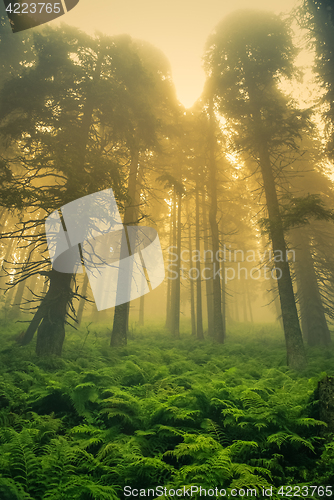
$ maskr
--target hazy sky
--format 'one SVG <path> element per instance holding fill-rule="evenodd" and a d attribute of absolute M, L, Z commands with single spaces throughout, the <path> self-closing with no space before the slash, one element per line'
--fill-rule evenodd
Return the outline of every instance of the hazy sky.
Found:
<path fill-rule="evenodd" d="M 162 50 L 168 58 L 172 66 L 173 78 L 179 100 L 187 107 L 191 106 L 201 94 L 204 82 L 204 75 L 201 58 L 203 54 L 204 45 L 209 34 L 219 21 L 227 14 L 235 10 L 243 8 L 251 8 L 271 10 L 277 13 L 288 11 L 296 4 L 296 0 L 228 0 L 117 0 L 80 0 L 79 4 L 60 20 L 76 26 L 88 32 L 93 33 L 97 30 L 109 35 L 126 33 L 135 38 L 144 39 Z"/>

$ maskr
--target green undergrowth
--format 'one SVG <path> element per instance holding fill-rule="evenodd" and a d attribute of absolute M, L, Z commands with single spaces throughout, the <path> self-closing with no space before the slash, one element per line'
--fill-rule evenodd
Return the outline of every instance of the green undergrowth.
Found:
<path fill-rule="evenodd" d="M 199 342 L 185 334 L 178 340 L 172 340 L 162 328 L 131 329 L 128 346 L 113 351 L 109 346 L 110 330 L 107 325 L 83 325 L 79 331 L 68 330 L 62 359 L 36 358 L 33 344 L 22 349 L 12 341 L 18 326 L 10 324 L 1 332 L 2 344 L 0 355 L 0 500 L 53 500 L 124 499 L 123 487 L 151 489 L 161 486 L 171 489 L 185 487 L 253 489 L 261 496 L 262 488 L 274 487 L 272 498 L 286 498 L 277 494 L 277 488 L 283 486 L 334 485 L 334 441 L 319 418 L 317 401 L 314 394 L 318 382 L 325 374 L 334 375 L 334 349 L 308 349 L 309 365 L 302 373 L 287 369 L 282 334 L 270 325 L 236 326 L 230 330 L 225 345 L 218 345 L 208 340 Z M 318 495 L 303 495 L 303 498 L 318 498 Z"/>

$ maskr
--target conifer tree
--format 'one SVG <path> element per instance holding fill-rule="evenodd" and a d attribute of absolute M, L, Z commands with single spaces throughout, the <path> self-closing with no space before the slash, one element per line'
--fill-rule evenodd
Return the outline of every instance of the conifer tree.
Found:
<path fill-rule="evenodd" d="M 289 366 L 298 369 L 305 365 L 306 360 L 293 289 L 289 265 L 286 259 L 286 247 L 272 160 L 272 154 L 276 147 L 297 147 L 298 137 L 302 126 L 306 126 L 302 114 L 289 100 L 278 87 L 280 77 L 291 77 L 293 73 L 293 64 L 294 48 L 286 24 L 273 14 L 254 11 L 245 11 L 233 14 L 219 24 L 213 35 L 209 38 L 205 58 L 209 86 L 212 98 L 220 112 L 228 119 L 240 149 L 248 152 L 258 163 L 261 173 L 269 221 L 269 228 L 273 251 L 282 256 L 281 262 L 276 262 L 278 283 L 287 351 L 287 361 Z"/>

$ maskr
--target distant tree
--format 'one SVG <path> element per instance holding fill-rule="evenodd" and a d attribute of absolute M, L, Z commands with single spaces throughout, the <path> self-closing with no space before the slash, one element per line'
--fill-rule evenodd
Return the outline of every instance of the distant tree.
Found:
<path fill-rule="evenodd" d="M 287 147 L 296 148 L 300 131 L 305 124 L 302 113 L 294 105 L 277 87 L 281 77 L 292 77 L 294 49 L 287 27 L 283 21 L 273 14 L 254 11 L 245 11 L 231 15 L 220 23 L 209 40 L 205 57 L 209 89 L 219 111 L 228 119 L 236 141 L 241 149 L 248 152 L 259 163 L 269 219 L 269 230 L 274 254 L 281 255 L 281 261 L 276 263 L 278 284 L 287 351 L 287 362 L 290 367 L 298 369 L 305 365 L 306 360 L 293 289 L 289 265 L 286 259 L 286 246 L 272 160 L 272 155 L 276 148 Z"/>
<path fill-rule="evenodd" d="M 220 132 L 216 119 L 211 110 L 209 95 L 205 92 L 192 109 L 192 130 L 188 138 L 188 160 L 191 166 L 189 176 L 193 180 L 195 197 L 196 229 L 197 234 L 196 243 L 196 251 L 200 252 L 202 239 L 204 244 L 205 256 L 212 255 L 205 264 L 208 323 L 208 331 L 218 342 L 223 343 L 225 338 L 225 319 L 222 313 L 222 303 L 221 272 L 219 258 L 220 241 L 218 216 L 219 172 L 222 166 L 218 159 L 221 154 L 218 143 Z M 202 275 L 199 258 L 196 262 L 197 272 L 196 287 L 198 312 L 197 317 L 198 326 L 197 331 L 198 338 L 203 338 L 202 315 L 200 311 L 202 307 Z"/>

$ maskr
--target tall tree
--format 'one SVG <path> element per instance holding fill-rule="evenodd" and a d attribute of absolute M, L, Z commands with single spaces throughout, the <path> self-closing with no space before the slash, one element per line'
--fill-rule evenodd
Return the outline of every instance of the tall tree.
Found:
<path fill-rule="evenodd" d="M 252 155 L 259 164 L 265 196 L 268 215 L 270 236 L 274 253 L 282 256 L 281 262 L 276 262 L 278 283 L 287 351 L 287 361 L 289 366 L 296 369 L 302 368 L 306 362 L 302 336 L 298 318 L 289 265 L 286 258 L 286 246 L 272 161 L 272 154 L 275 148 L 285 146 L 297 147 L 298 135 L 303 124 L 303 116 L 277 87 L 281 77 L 291 77 L 293 73 L 293 62 L 294 50 L 291 38 L 285 23 L 273 14 L 254 11 L 245 11 L 231 15 L 217 26 L 214 34 L 209 38 L 205 59 L 212 96 L 221 112 L 230 121 L 239 146 Z"/>
<path fill-rule="evenodd" d="M 293 192 L 303 196 L 291 200 L 295 205 L 293 210 L 302 211 L 304 216 L 308 210 L 305 200 L 320 199 L 324 210 L 323 216 L 319 210 L 316 222 L 311 220 L 306 224 L 295 227 L 287 234 L 295 253 L 295 261 L 293 265 L 296 277 L 302 329 L 305 338 L 309 345 L 328 345 L 331 341 L 326 314 L 332 315 L 330 283 L 330 265 L 332 258 L 327 252 L 331 253 L 330 242 L 332 238 L 331 233 L 333 232 L 332 223 L 318 220 L 322 218 L 326 219 L 326 210 L 329 210 L 329 219 L 333 202 L 333 183 L 326 173 L 324 168 L 318 157 L 319 148 L 311 150 L 316 142 L 314 139 L 311 144 L 307 143 L 309 152 L 292 165 L 288 183 L 290 197 Z M 328 298 L 329 309 L 325 307 L 326 298 Z M 298 208 L 299 203 L 303 203 L 302 207 Z M 325 258 L 321 257 L 321 253 Z"/>
<path fill-rule="evenodd" d="M 322 91 L 321 103 L 326 105 L 322 109 L 324 119 L 326 123 L 327 141 L 327 153 L 330 158 L 334 160 L 334 6 L 332 0 L 303 0 L 301 5 L 298 10 L 298 18 L 302 27 L 307 29 L 309 34 L 309 40 L 315 51 L 315 69 Z"/>
<path fill-rule="evenodd" d="M 295 250 L 295 261 L 294 265 L 296 276 L 299 304 L 300 308 L 301 322 L 304 337 L 310 346 L 321 345 L 328 345 L 331 341 L 324 308 L 316 274 L 311 248 L 310 238 L 308 233 L 305 228 L 296 228 L 291 231 L 290 237 L 293 243 L 293 247 Z"/>
<path fill-rule="evenodd" d="M 218 257 L 220 247 L 219 232 L 219 226 L 217 218 L 218 209 L 217 204 L 217 179 L 218 181 L 216 152 L 218 144 L 216 134 L 217 127 L 216 118 L 214 111 L 214 95 L 209 84 L 208 93 L 208 115 L 209 119 L 208 136 L 208 153 L 209 157 L 208 164 L 208 175 L 207 188 L 210 195 L 209 223 L 211 230 L 213 262 L 213 332 L 215 337 L 218 342 L 223 343 L 226 335 L 225 326 L 225 319 L 222 314 L 222 291 L 221 286 L 220 263 Z"/>
<path fill-rule="evenodd" d="M 196 323 L 195 300 L 195 292 L 194 281 L 190 276 L 190 305 L 191 327 L 191 332 L 193 337 L 196 337 Z M 192 226 L 192 222 L 191 217 L 189 211 L 189 203 L 187 203 L 187 207 L 188 237 L 188 246 L 189 252 L 190 258 L 189 256 L 190 265 L 191 267 L 192 259 L 193 248 L 192 241 L 192 232 L 191 230 Z M 196 224 L 197 222 L 197 216 L 196 218 Z M 201 312 L 202 314 L 202 309 Z"/>
<path fill-rule="evenodd" d="M 124 216 L 124 225 L 137 225 L 141 217 L 140 208 L 140 199 L 143 186 L 139 179 L 140 175 L 144 177 L 144 168 L 145 162 L 140 161 L 147 153 L 154 156 L 161 151 L 160 142 L 168 130 L 177 106 L 175 91 L 172 83 L 170 66 L 163 53 L 148 43 L 140 41 L 134 41 L 134 47 L 147 76 L 146 87 L 137 87 L 137 92 L 134 96 L 134 105 L 132 109 L 132 120 L 128 125 L 126 140 L 131 153 L 127 190 L 127 198 Z M 123 345 L 127 343 L 127 333 L 129 318 L 130 302 L 115 306 L 115 310 L 111 340 L 111 346 Z M 178 330 L 176 318 L 172 313 L 171 328 Z"/>

